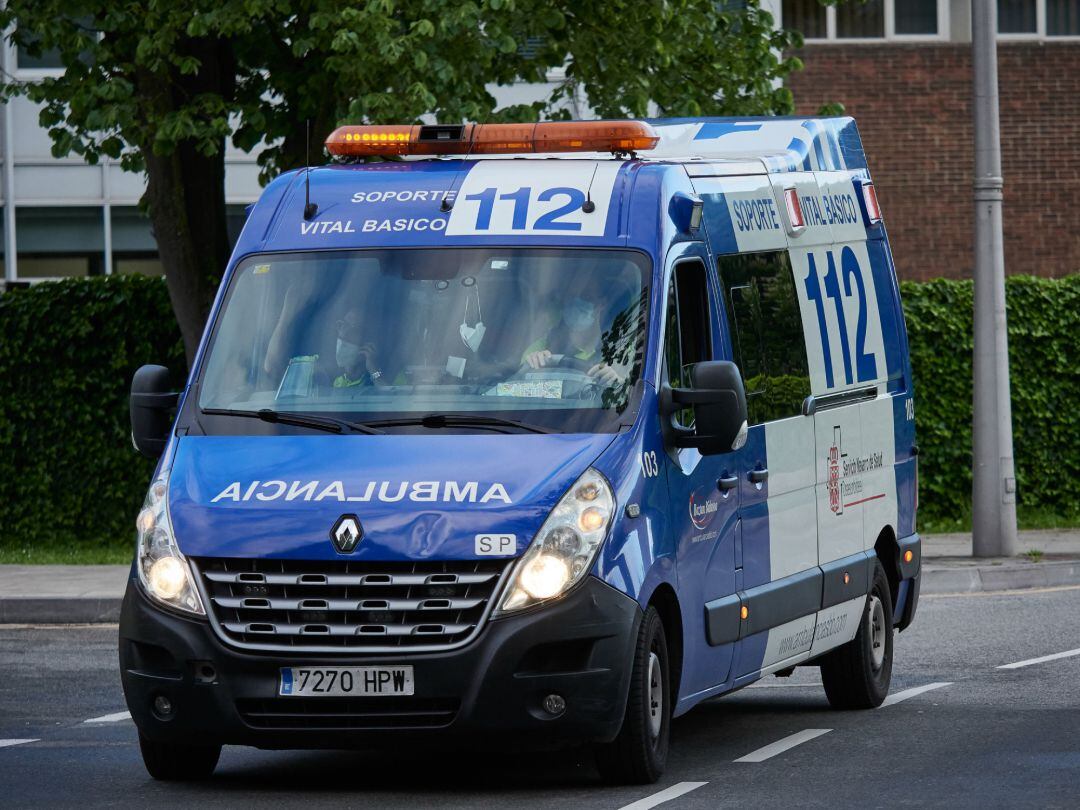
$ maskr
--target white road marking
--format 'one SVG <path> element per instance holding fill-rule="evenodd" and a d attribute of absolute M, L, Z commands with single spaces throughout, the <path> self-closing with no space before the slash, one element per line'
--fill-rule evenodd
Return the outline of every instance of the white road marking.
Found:
<path fill-rule="evenodd" d="M 12 746 L 39 741 L 36 737 L 32 739 L 0 739 L 0 748 Z"/>
<path fill-rule="evenodd" d="M 948 686 L 953 682 L 936 682 L 909 689 L 893 694 L 889 695 L 881 705 L 882 708 L 901 702 L 929 691 Z"/>
<path fill-rule="evenodd" d="M 1028 666 L 1065 658 L 1080 655 L 1080 648 L 1076 649 L 1012 663 L 995 667 L 998 669 L 1016 669 Z"/>
<path fill-rule="evenodd" d="M 648 810 L 661 804 L 686 794 L 707 784 L 707 782 L 680 782 L 670 787 L 620 808 L 620 810 Z"/>
<path fill-rule="evenodd" d="M 89 719 L 83 721 L 84 724 L 91 723 L 108 723 L 121 721 L 130 719 L 130 714 L 127 710 L 120 712 Z"/>
<path fill-rule="evenodd" d="M 758 763 L 769 759 L 794 747 L 828 733 L 832 729 L 805 729 L 754 751 L 747 755 L 733 761 L 735 762 Z"/>

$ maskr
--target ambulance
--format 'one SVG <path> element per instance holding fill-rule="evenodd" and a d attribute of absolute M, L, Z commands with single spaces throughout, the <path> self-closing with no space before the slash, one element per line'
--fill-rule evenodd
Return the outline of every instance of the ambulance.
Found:
<path fill-rule="evenodd" d="M 284 174 L 269 185 L 248 214 L 185 385 L 178 392 L 160 365 L 140 368 L 130 386 L 133 441 L 159 464 L 137 521 L 137 547 L 119 626 L 121 680 L 149 773 L 160 780 L 211 775 L 224 744 L 276 749 L 590 746 L 602 777 L 620 783 L 652 783 L 666 767 L 672 720 L 704 701 L 800 666 L 818 667 L 828 702 L 840 710 L 877 708 L 890 690 L 895 633 L 911 625 L 918 603 L 920 562 L 912 377 L 897 281 L 877 198 L 854 120 L 842 117 L 701 119 L 341 127 L 326 140 L 331 164 Z"/>

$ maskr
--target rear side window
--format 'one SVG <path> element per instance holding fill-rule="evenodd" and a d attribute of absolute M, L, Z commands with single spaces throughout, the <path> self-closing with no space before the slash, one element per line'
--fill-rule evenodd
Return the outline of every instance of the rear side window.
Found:
<path fill-rule="evenodd" d="M 786 251 L 720 256 L 718 263 L 736 360 L 745 381 L 749 424 L 756 424 L 800 415 L 804 399 L 810 394 L 810 380 L 799 303 L 789 258 Z"/>

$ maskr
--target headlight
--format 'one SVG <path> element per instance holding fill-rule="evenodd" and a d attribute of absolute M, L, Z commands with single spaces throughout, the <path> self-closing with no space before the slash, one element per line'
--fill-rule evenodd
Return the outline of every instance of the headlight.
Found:
<path fill-rule="evenodd" d="M 136 521 L 137 531 L 137 569 L 140 581 L 145 591 L 155 600 L 171 608 L 198 614 L 206 614 L 201 599 L 193 584 L 190 566 L 177 547 L 173 534 L 167 507 L 168 484 L 166 478 L 160 478 L 152 484 Z"/>
<path fill-rule="evenodd" d="M 564 495 L 550 513 L 526 552 L 518 562 L 508 589 L 499 609 L 499 613 L 506 613 L 526 608 L 562 595 L 585 576 L 597 551 L 605 538 L 613 517 L 615 502 L 611 487 L 599 472 L 590 467 Z"/>

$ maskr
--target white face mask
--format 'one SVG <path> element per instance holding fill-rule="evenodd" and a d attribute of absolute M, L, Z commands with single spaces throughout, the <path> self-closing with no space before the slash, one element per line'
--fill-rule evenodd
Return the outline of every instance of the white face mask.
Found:
<path fill-rule="evenodd" d="M 462 322 L 459 327 L 459 333 L 465 345 L 474 353 L 478 350 L 485 333 L 486 328 L 482 321 L 477 321 L 475 326 L 469 326 L 466 322 Z"/>
<path fill-rule="evenodd" d="M 459 333 L 464 344 L 474 353 L 478 351 L 487 328 L 482 321 L 482 314 L 480 310 L 479 291 L 475 289 L 475 294 L 477 310 L 477 319 L 474 326 L 468 326 L 468 316 L 470 299 L 466 298 L 463 320 L 459 327 Z"/>
<path fill-rule="evenodd" d="M 337 338 L 335 358 L 338 366 L 345 369 L 354 367 L 358 362 L 361 356 L 360 348 L 354 344 Z"/>

